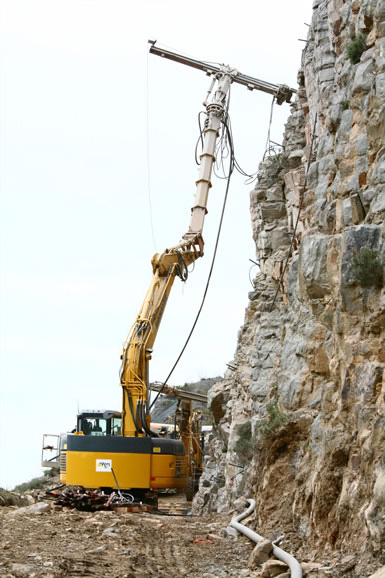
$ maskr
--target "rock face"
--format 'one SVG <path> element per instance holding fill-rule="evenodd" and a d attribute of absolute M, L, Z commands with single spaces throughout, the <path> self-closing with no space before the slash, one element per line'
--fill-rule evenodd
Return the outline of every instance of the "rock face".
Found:
<path fill-rule="evenodd" d="M 215 420 L 215 429 L 194 507 L 195 511 L 229 511 L 240 496 L 257 499 L 258 531 L 268 538 L 275 532 L 299 536 L 301 543 L 315 552 L 336 550 L 364 554 L 375 560 L 384 541 L 383 391 L 384 347 L 384 258 L 385 164 L 384 125 L 385 79 L 385 10 L 383 0 L 313 0 L 313 18 L 298 77 L 299 87 L 286 127 L 282 153 L 268 158 L 260 165 L 258 182 L 251 194 L 251 221 L 260 267 L 239 334 L 235 358 L 223 382 L 215 385 L 208 396 Z M 361 39 L 365 42 L 354 64 L 348 56 Z"/>

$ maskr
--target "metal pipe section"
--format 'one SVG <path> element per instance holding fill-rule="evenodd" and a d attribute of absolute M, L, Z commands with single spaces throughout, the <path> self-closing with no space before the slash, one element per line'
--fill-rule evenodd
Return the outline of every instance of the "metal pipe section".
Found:
<path fill-rule="evenodd" d="M 256 543 L 261 542 L 264 538 L 239 522 L 250 515 L 254 511 L 256 503 L 254 499 L 248 499 L 249 507 L 246 511 L 232 519 L 230 525 L 238 531 Z M 297 560 L 292 556 L 280 548 L 274 545 L 273 548 L 273 555 L 278 559 L 284 562 L 289 566 L 292 578 L 302 578 L 303 575 L 301 566 Z"/>

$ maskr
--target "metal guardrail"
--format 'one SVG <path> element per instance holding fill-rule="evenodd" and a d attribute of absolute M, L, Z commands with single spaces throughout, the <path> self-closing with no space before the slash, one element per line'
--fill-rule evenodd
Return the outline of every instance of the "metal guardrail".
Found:
<path fill-rule="evenodd" d="M 41 460 L 41 467 L 55 468 L 59 469 L 59 462 L 60 450 L 59 446 L 60 442 L 60 436 L 55 434 L 43 434 L 43 438 Z"/>

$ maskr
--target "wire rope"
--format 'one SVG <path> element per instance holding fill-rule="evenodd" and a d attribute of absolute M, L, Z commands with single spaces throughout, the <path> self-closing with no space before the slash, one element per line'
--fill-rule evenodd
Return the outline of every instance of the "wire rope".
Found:
<path fill-rule="evenodd" d="M 150 224 L 152 236 L 153 243 L 155 251 L 157 250 L 156 246 L 154 226 L 153 213 L 152 209 L 151 188 L 150 163 L 150 146 L 149 123 L 149 52 L 150 51 L 146 50 L 147 54 L 146 77 L 146 149 L 147 171 L 147 182 L 148 200 L 149 206 Z"/>
<path fill-rule="evenodd" d="M 265 151 L 263 156 L 263 160 L 264 160 L 266 155 L 270 150 L 270 142 L 271 142 L 270 138 L 272 122 L 273 118 L 273 114 L 275 99 L 275 94 L 272 99 L 270 111 L 270 116 L 269 121 L 268 132 L 265 147 Z"/>

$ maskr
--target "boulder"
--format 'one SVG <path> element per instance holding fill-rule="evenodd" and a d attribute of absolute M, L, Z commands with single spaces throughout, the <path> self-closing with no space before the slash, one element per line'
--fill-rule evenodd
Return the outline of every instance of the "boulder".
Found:
<path fill-rule="evenodd" d="M 263 564 L 261 575 L 262 578 L 272 578 L 276 577 L 285 572 L 288 568 L 287 564 L 281 561 L 277 560 L 269 560 Z"/>
<path fill-rule="evenodd" d="M 29 506 L 19 508 L 10 512 L 11 515 L 16 516 L 28 515 L 30 514 L 39 515 L 46 512 L 51 511 L 51 504 L 46 502 L 39 502 L 33 504 Z"/>
<path fill-rule="evenodd" d="M 31 575 L 34 575 L 34 571 L 35 569 L 32 565 L 26 564 L 17 563 L 13 563 L 10 567 L 10 571 L 18 578 L 30 578 Z"/>
<path fill-rule="evenodd" d="M 271 541 L 267 539 L 264 539 L 256 545 L 250 555 L 248 562 L 248 568 L 254 568 L 258 565 L 261 565 L 269 560 L 273 550 L 273 545 Z"/>
<path fill-rule="evenodd" d="M 231 526 L 229 526 L 225 528 L 223 532 L 224 532 L 225 537 L 229 537 L 229 536 L 233 537 L 237 537 L 239 536 L 239 532 L 234 528 Z"/>

